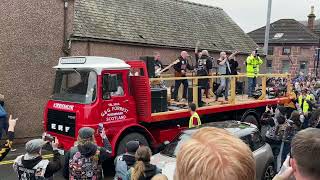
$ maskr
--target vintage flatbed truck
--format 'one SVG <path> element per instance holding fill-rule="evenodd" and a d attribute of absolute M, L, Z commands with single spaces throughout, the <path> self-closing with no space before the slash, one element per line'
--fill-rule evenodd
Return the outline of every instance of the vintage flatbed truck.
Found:
<path fill-rule="evenodd" d="M 97 129 L 99 123 L 103 123 L 113 148 L 113 155 L 119 154 L 125 151 L 125 144 L 131 140 L 138 140 L 142 143 L 155 149 L 163 142 L 172 140 L 179 132 L 188 126 L 188 119 L 190 116 L 188 109 L 181 108 L 173 111 L 155 112 L 151 110 L 152 101 L 150 84 L 159 80 L 158 78 L 154 79 L 148 77 L 147 69 L 145 63 L 140 60 L 135 60 L 125 61 L 118 59 L 106 57 L 86 56 L 81 57 L 63 57 L 59 59 L 59 64 L 55 66 L 56 74 L 53 93 L 51 97 L 48 101 L 44 113 L 44 126 L 45 132 L 58 138 L 62 149 L 67 150 L 72 147 L 77 138 L 77 132 L 82 127 L 90 127 Z M 262 84 L 262 94 L 259 99 L 255 99 L 241 98 L 235 91 L 235 84 L 236 78 L 245 78 L 245 75 L 229 76 L 231 83 L 229 102 L 225 104 L 215 102 L 210 99 L 205 99 L 207 106 L 203 107 L 199 107 L 197 111 L 202 118 L 203 123 L 226 120 L 237 120 L 259 124 L 259 119 L 264 110 L 267 105 L 273 105 L 290 101 L 289 96 L 284 96 L 279 98 L 267 99 L 266 94 L 266 81 L 267 77 L 276 77 L 291 78 L 286 74 L 269 74 L 267 75 L 260 75 Z M 182 78 L 168 77 L 161 78 L 162 81 L 171 81 L 179 79 L 187 79 L 193 83 L 193 101 L 198 102 L 198 90 L 197 83 L 200 78 L 216 79 L 220 76 L 208 76 L 206 77 L 186 77 Z M 101 138 L 96 135 L 97 141 L 100 146 Z M 168 103 L 174 104 L 170 98 L 167 99 Z M 290 86 L 286 90 L 290 92 Z"/>

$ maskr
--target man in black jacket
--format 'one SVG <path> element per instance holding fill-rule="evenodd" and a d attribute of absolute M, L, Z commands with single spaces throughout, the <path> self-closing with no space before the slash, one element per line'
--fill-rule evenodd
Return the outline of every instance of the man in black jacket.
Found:
<path fill-rule="evenodd" d="M 0 153 L 0 161 L 2 161 L 9 152 L 11 150 L 13 142 L 14 135 L 14 131 L 16 124 L 16 120 L 17 122 L 18 118 L 16 119 L 13 119 L 11 114 L 9 118 L 9 123 L 8 132 L 7 134 L 8 138 L 3 146 L 1 146 Z"/>
<path fill-rule="evenodd" d="M 35 139 L 26 143 L 25 147 L 26 149 L 26 154 L 17 157 L 14 162 L 13 167 L 16 172 L 17 172 L 19 180 L 22 179 L 22 180 L 27 179 L 43 179 L 52 177 L 53 175 L 61 169 L 60 155 L 57 149 L 59 144 L 57 139 L 51 142 L 51 144 L 53 151 L 54 156 L 52 161 L 47 160 L 42 158 L 41 154 L 42 148 L 42 147 L 49 142 L 47 142 L 41 139 Z"/>
<path fill-rule="evenodd" d="M 178 59 L 180 61 L 174 65 L 175 73 L 175 77 L 186 77 L 187 70 L 193 70 L 193 67 L 188 63 L 187 58 L 189 55 L 186 51 L 182 51 L 181 54 Z M 181 84 L 182 83 L 184 87 L 183 92 L 183 98 L 186 99 L 187 95 L 188 84 L 188 80 L 184 79 L 185 80 L 176 80 L 175 83 L 173 95 L 173 99 L 174 97 L 175 101 L 178 101 L 178 91 Z"/>
<path fill-rule="evenodd" d="M 210 71 L 212 68 L 212 59 L 209 55 L 208 51 L 207 50 L 203 50 L 201 53 L 201 57 L 197 59 L 196 66 L 196 70 L 197 76 L 208 76 Z M 202 100 L 203 93 L 202 90 L 204 90 L 208 89 L 209 83 L 209 79 L 199 79 L 198 82 L 198 84 L 201 90 L 201 94 L 199 98 L 199 106 L 201 106 L 205 103 Z"/>
<path fill-rule="evenodd" d="M 78 140 L 75 146 L 71 148 L 69 152 L 65 156 L 65 163 L 64 167 L 63 174 L 66 179 L 98 179 L 96 180 L 102 179 L 102 168 L 101 166 L 104 161 L 111 157 L 112 149 L 109 141 L 105 133 L 104 129 L 99 133 L 103 141 L 104 147 L 99 147 L 95 142 L 95 136 L 94 138 L 95 133 L 94 129 L 88 127 L 84 127 L 79 130 L 78 135 Z"/>

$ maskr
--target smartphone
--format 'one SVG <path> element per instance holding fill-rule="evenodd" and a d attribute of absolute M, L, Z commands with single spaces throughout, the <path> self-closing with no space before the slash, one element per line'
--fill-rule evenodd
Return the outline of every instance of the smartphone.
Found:
<path fill-rule="evenodd" d="M 102 132 L 104 129 L 103 123 L 99 123 L 98 126 L 98 132 L 99 134 L 102 133 Z"/>

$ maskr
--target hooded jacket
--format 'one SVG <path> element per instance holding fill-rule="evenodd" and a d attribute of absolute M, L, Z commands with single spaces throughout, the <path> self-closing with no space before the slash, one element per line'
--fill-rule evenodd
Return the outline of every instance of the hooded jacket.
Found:
<path fill-rule="evenodd" d="M 161 173 L 161 169 L 157 168 L 158 167 L 147 162 L 144 163 L 145 167 L 144 176 L 143 175 L 139 177 L 139 180 L 151 180 L 151 178 L 157 174 Z M 126 180 L 130 180 L 131 179 L 132 169 L 132 168 L 128 171 Z"/>
<path fill-rule="evenodd" d="M 74 146 L 74 147 L 70 149 L 70 151 L 65 154 L 65 160 L 63 172 L 63 176 L 67 179 L 69 179 L 69 161 L 73 156 L 76 152 L 80 152 L 84 157 L 90 157 L 95 155 L 98 149 L 100 152 L 99 156 L 99 160 L 98 162 L 100 165 L 107 159 L 111 156 L 111 147 L 110 143 L 108 139 L 103 139 L 104 143 L 104 148 L 102 147 L 97 146 L 97 145 L 92 143 L 83 145 Z"/>
<path fill-rule="evenodd" d="M 45 178 L 49 178 L 53 176 L 54 174 L 54 173 L 58 172 L 61 168 L 60 153 L 56 150 L 53 151 L 54 156 L 52 161 L 50 161 L 46 167 L 46 168 L 44 176 Z M 43 160 L 44 159 L 40 156 L 36 156 L 32 158 L 25 158 L 29 155 L 25 154 L 27 155 L 22 156 L 21 159 L 22 166 L 27 169 L 33 169 L 37 164 Z M 17 171 L 17 165 L 16 163 L 12 166 L 14 167 L 15 171 Z M 16 159 L 17 160 L 19 157 Z"/>

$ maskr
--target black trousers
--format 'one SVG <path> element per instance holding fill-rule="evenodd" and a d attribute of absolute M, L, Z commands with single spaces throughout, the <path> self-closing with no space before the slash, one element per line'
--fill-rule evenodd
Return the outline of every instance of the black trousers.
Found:
<path fill-rule="evenodd" d="M 184 87 L 183 88 L 183 98 L 187 99 L 186 98 L 187 96 L 188 84 L 188 80 L 184 79 L 185 80 L 177 80 L 176 79 L 174 88 L 173 97 L 176 101 L 178 96 L 178 91 L 180 87 L 180 86 L 182 83 Z"/>

